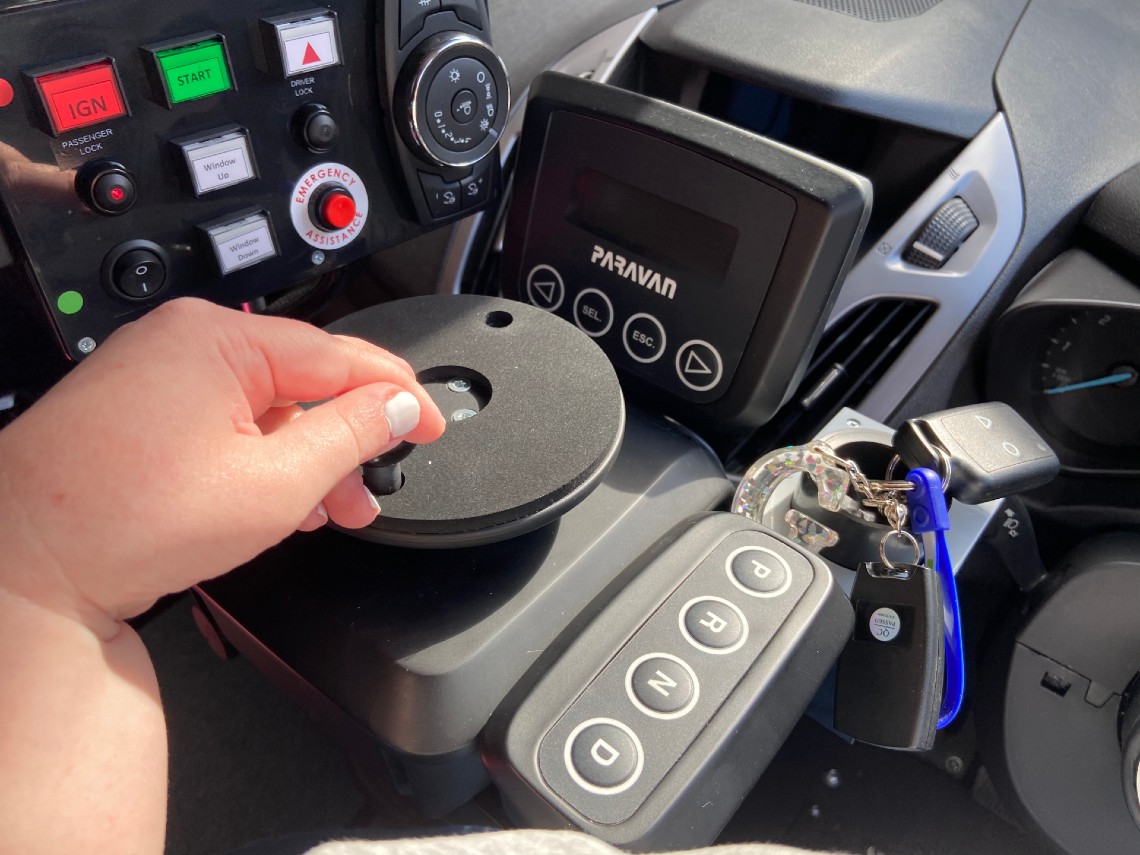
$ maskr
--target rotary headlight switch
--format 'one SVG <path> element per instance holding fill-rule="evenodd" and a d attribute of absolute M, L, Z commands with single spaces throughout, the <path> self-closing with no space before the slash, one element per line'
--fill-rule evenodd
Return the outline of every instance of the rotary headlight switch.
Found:
<path fill-rule="evenodd" d="M 426 162 L 443 168 L 472 166 L 494 150 L 504 127 L 509 103 L 509 86 L 505 66 L 489 45 L 473 36 L 460 33 L 443 33 L 424 40 L 405 64 L 396 86 L 398 110 L 402 111 L 400 131 L 411 150 Z"/>

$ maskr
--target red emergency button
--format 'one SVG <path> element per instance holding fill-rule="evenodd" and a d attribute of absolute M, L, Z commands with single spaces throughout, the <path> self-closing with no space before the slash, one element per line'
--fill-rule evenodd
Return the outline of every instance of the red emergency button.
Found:
<path fill-rule="evenodd" d="M 353 222 L 356 216 L 356 204 L 354 199 L 347 190 L 341 187 L 333 187 L 319 196 L 317 201 L 315 218 L 319 226 L 326 230 L 339 230 L 347 227 Z"/>
<path fill-rule="evenodd" d="M 34 78 L 56 135 L 79 128 L 123 116 L 128 113 L 112 60 L 107 59 L 99 62 L 59 72 L 39 75 Z"/>

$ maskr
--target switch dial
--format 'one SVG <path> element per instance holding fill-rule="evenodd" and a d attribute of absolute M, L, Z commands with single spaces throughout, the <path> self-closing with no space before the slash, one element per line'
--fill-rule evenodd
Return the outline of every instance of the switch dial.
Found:
<path fill-rule="evenodd" d="M 458 33 L 444 33 L 426 40 L 410 57 L 398 79 L 396 90 L 398 124 L 405 141 L 418 157 L 439 167 L 464 167 L 473 165 L 495 149 L 504 126 L 509 105 L 509 86 L 505 68 L 500 58 L 486 43 L 472 36 Z"/>

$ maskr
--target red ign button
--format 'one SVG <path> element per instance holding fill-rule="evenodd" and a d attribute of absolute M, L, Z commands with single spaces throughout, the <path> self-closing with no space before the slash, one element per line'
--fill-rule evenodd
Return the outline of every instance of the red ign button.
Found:
<path fill-rule="evenodd" d="M 108 59 L 100 62 L 64 71 L 38 76 L 35 81 L 51 120 L 56 135 L 72 130 L 126 115 L 128 111 L 119 86 L 112 61 Z"/>

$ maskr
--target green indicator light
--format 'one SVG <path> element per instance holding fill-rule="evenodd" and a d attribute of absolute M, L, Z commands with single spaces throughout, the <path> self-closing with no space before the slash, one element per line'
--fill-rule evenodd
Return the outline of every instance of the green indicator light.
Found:
<path fill-rule="evenodd" d="M 206 41 L 158 52 L 156 56 L 172 104 L 177 104 L 227 91 L 233 88 L 222 41 Z"/>
<path fill-rule="evenodd" d="M 68 291 L 61 294 L 57 300 L 57 306 L 59 311 L 65 315 L 74 315 L 81 311 L 84 305 L 84 300 L 82 295 L 76 291 Z"/>

